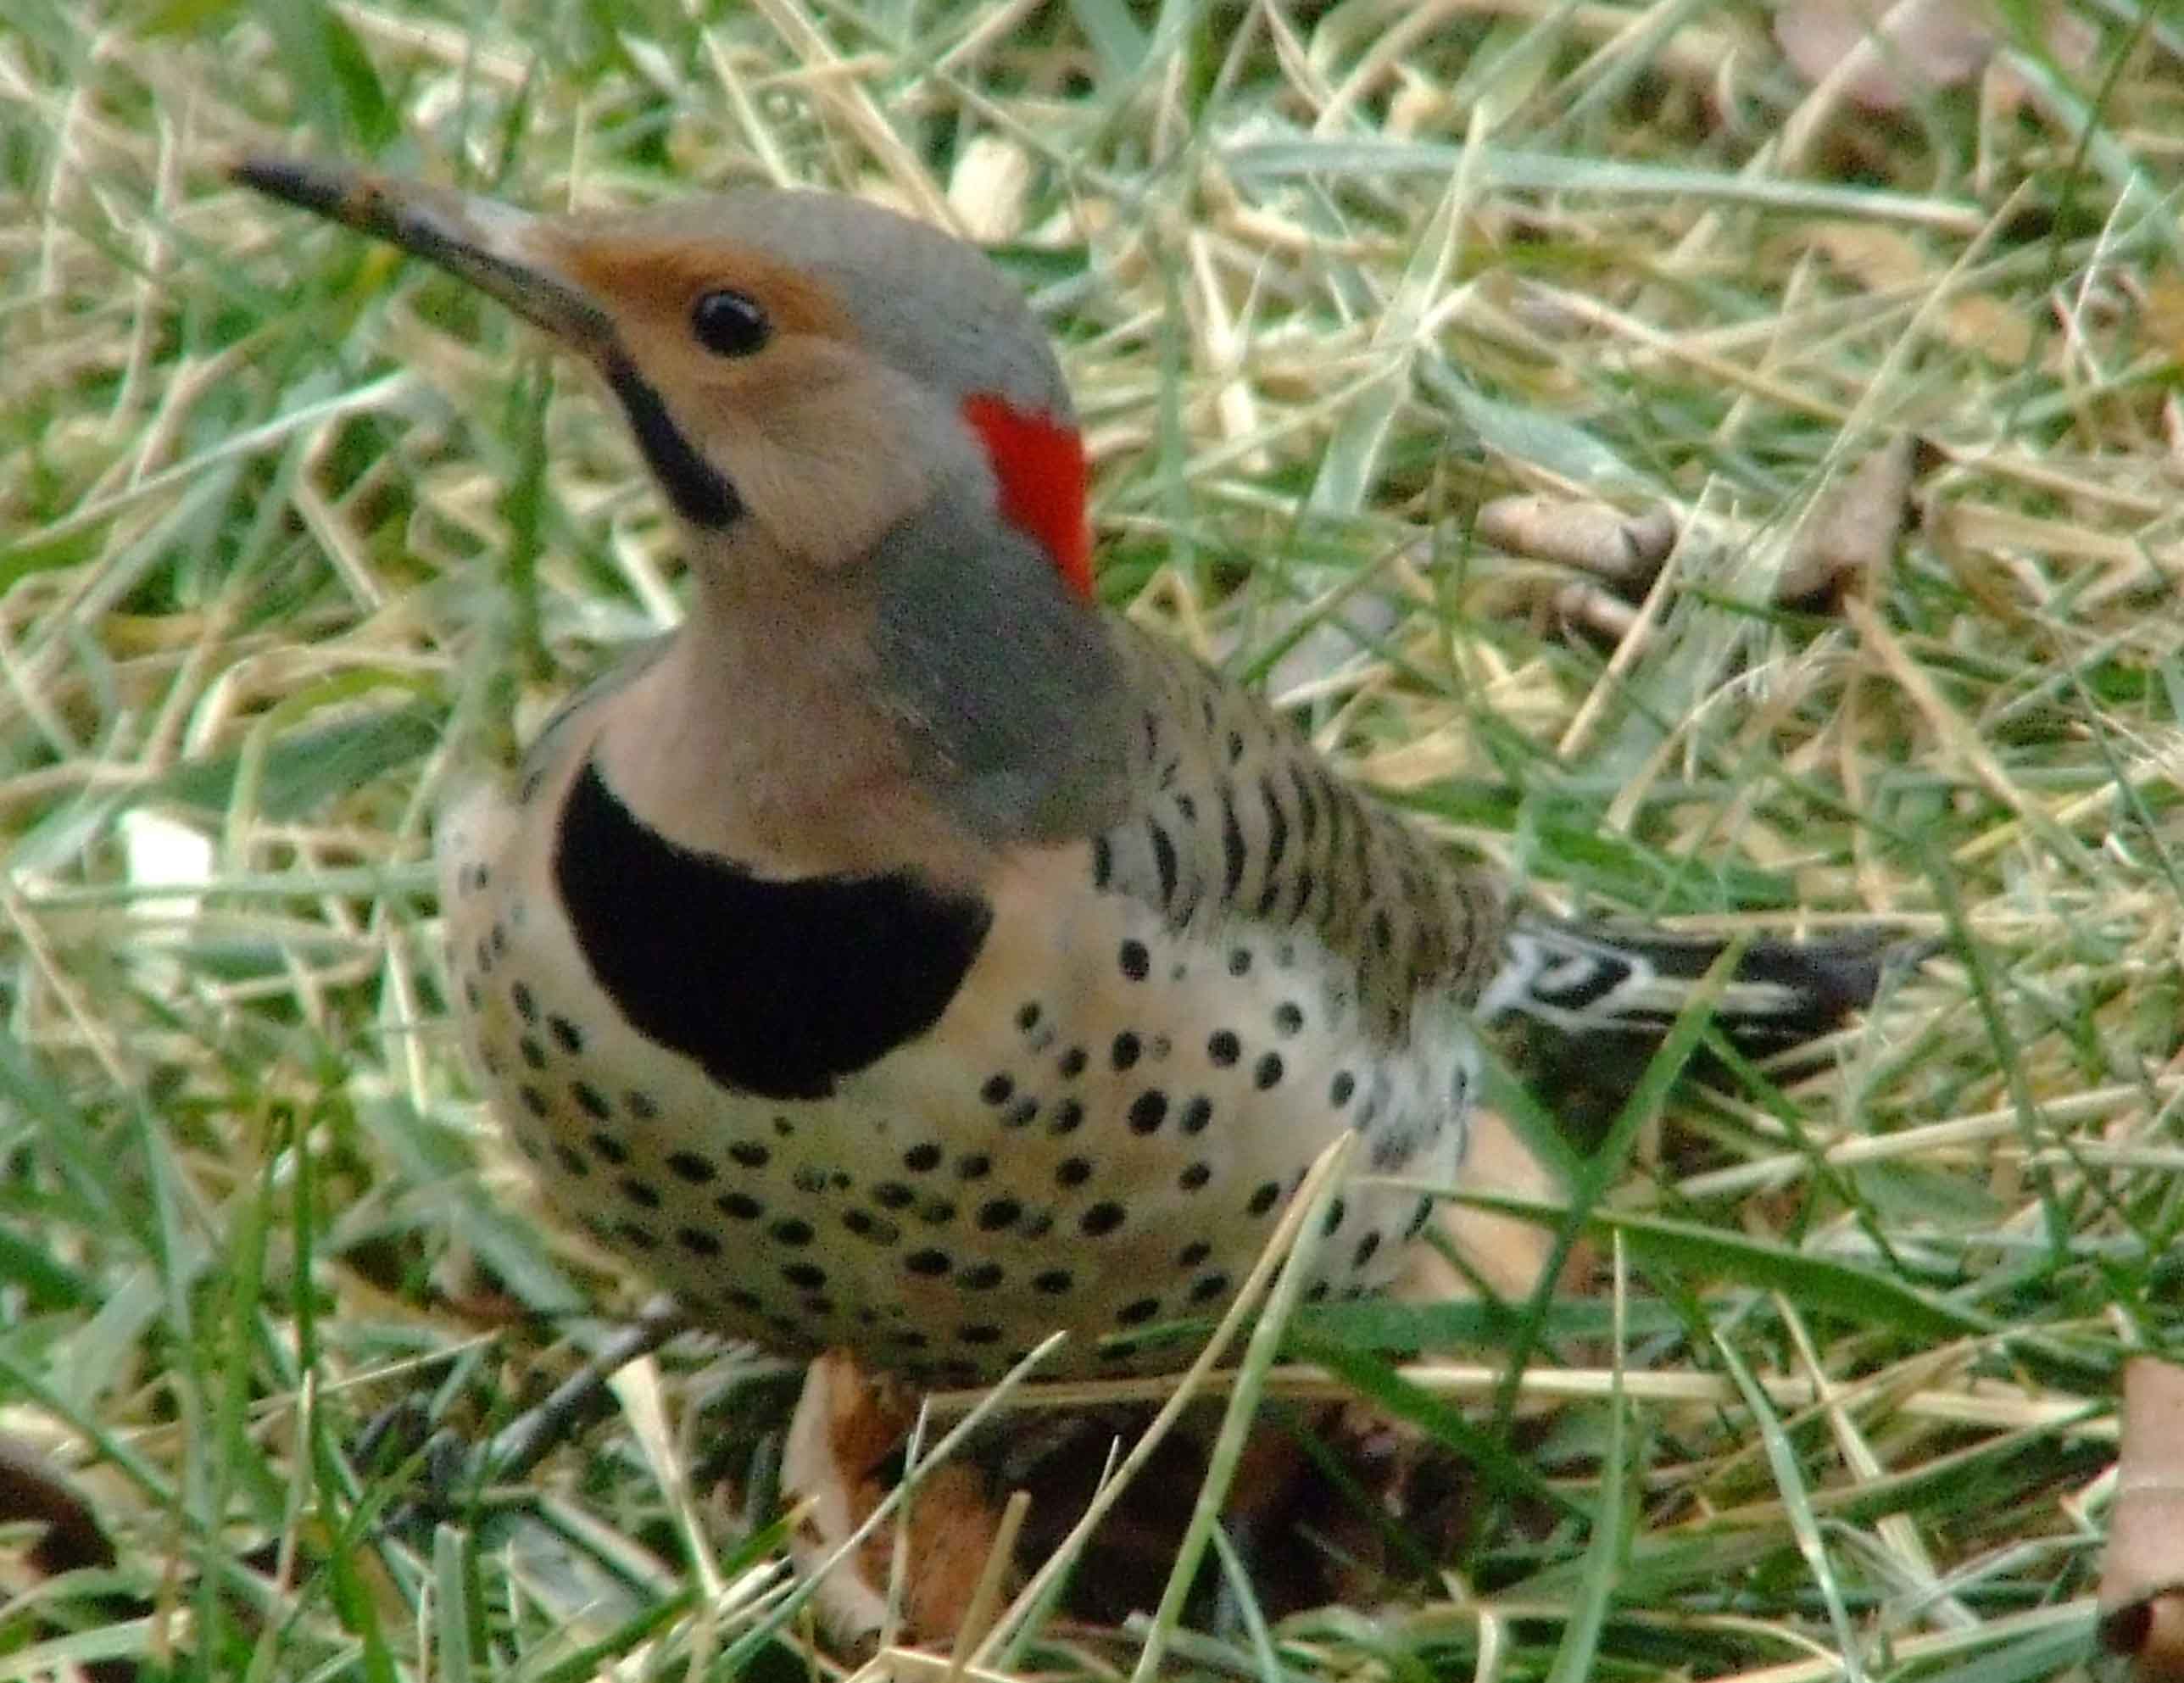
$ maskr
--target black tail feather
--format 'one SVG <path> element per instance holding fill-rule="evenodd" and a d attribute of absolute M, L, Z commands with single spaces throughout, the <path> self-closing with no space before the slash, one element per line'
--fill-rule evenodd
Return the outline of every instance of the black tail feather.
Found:
<path fill-rule="evenodd" d="M 1672 935 L 1639 926 L 1570 922 L 1528 910 L 1519 914 L 1505 942 L 1505 961 L 1482 998 L 1479 1014 L 1487 1023 L 1518 1014 L 1568 1034 L 1661 1036 L 1730 943 L 1712 938 Z M 1934 944 L 1871 930 L 1805 943 L 1758 939 L 1745 945 L 1714 1006 L 1714 1019 L 1740 1051 L 1765 1056 L 1828 1033 L 1873 1000 L 1886 976 L 1914 967 L 1933 953 Z"/>

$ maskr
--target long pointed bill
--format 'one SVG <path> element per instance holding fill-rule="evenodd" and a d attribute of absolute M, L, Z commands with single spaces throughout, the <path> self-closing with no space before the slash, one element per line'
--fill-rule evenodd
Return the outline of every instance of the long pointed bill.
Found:
<path fill-rule="evenodd" d="M 476 287 L 594 363 L 625 410 L 636 439 L 674 509 L 695 527 L 723 529 L 741 516 L 744 507 L 734 484 L 694 448 L 621 345 L 607 310 L 556 268 L 555 240 L 546 220 L 491 200 L 332 163 L 281 159 L 245 159 L 231 166 L 231 178 L 246 186 L 404 248 Z"/>
<path fill-rule="evenodd" d="M 572 348 L 599 356 L 610 351 L 615 337 L 607 315 L 583 291 L 556 271 L 542 219 L 492 200 L 326 161 L 247 157 L 231 166 L 231 176 L 237 182 L 395 245 L 476 286 Z"/>

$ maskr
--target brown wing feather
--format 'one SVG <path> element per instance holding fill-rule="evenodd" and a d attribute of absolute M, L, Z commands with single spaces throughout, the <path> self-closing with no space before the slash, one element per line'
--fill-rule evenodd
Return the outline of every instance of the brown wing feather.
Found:
<path fill-rule="evenodd" d="M 1492 872 L 1451 861 L 1420 832 L 1340 778 L 1305 738 L 1252 695 L 1224 685 L 1180 649 L 1118 622 L 1114 634 L 1126 689 L 1141 703 L 1132 732 L 1131 811 L 1095 842 L 1095 868 L 1106 887 L 1152 904 L 1177 928 L 1212 929 L 1227 924 L 1307 930 L 1356 970 L 1357 995 L 1373 1034 L 1396 1043 L 1407 1036 L 1412 1002 L 1424 995 L 1474 1003 L 1498 958 L 1507 915 L 1505 894 Z"/>

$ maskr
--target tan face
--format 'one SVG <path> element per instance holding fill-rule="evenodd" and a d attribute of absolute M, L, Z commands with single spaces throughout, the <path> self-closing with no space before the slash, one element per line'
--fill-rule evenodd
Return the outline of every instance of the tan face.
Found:
<path fill-rule="evenodd" d="M 935 429 L 961 428 L 938 399 L 862 348 L 847 312 L 823 283 L 761 251 L 721 240 L 610 242 L 557 229 L 541 235 L 549 266 L 599 306 L 613 326 L 611 339 L 593 354 L 627 407 L 618 356 L 655 394 L 676 432 L 732 486 L 750 518 L 788 558 L 825 571 L 866 554 L 881 533 L 932 494 L 931 474 L 949 455 L 933 448 Z"/>

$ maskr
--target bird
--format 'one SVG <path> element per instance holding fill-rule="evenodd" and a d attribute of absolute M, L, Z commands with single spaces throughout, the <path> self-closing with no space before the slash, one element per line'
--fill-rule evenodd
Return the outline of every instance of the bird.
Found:
<path fill-rule="evenodd" d="M 1667 1025 L 1724 956 L 1719 942 L 1556 916 L 1339 774 L 1299 728 L 1256 694 L 1101 604 L 1093 572 L 1086 451 L 1061 368 L 1034 310 L 985 253 L 945 231 L 848 195 L 752 187 L 635 209 L 549 215 L 332 160 L 259 156 L 231 165 L 238 183 L 426 259 L 501 303 L 597 373 L 677 526 L 689 577 L 686 616 L 563 704 L 508 774 L 481 778 L 443 811 L 437 841 L 453 1009 L 492 1112 L 556 1207 L 666 1288 L 699 1323 L 793 1357 L 844 1350 L 865 1368 L 924 1385 L 990 1382 L 1057 1329 L 1071 1335 L 1049 1373 L 1110 1375 L 1180 1367 L 1194 1346 L 1146 1330 L 1223 1309 L 1319 1154 L 1353 1130 L 1355 1172 L 1327 1206 L 1308 1300 L 1385 1292 L 1463 1169 L 1485 1027 L 1514 1014 L 1602 1040 Z M 1752 942 L 1718 980 L 1717 1020 L 1749 1046 L 1786 1046 L 1826 1031 L 1875 996 L 1890 949 L 1862 939 Z"/>

